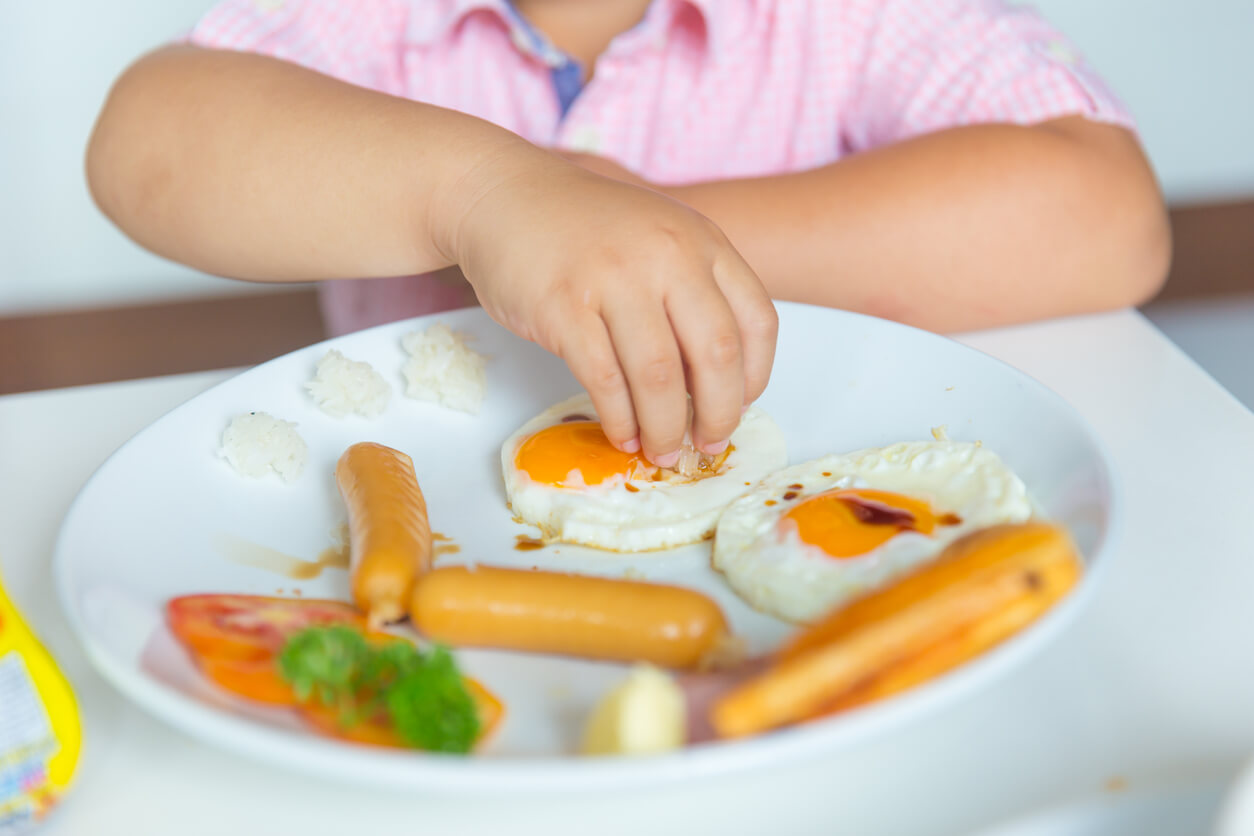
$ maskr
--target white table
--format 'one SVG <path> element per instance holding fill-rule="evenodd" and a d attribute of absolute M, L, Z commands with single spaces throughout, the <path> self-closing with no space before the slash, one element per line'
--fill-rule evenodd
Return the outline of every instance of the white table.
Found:
<path fill-rule="evenodd" d="M 160 414 L 231 374 L 216 372 L 0 397 L 0 563 L 12 594 L 71 678 L 80 698 L 88 736 L 77 788 L 45 831 L 49 836 L 405 833 L 578 834 L 960 834 L 1018 813 L 1125 782 L 1131 789 L 1167 779 L 1224 781 L 1254 749 L 1254 417 L 1139 315 L 1121 312 L 982 333 L 963 340 L 1034 375 L 1075 404 L 1107 442 L 1126 489 L 1127 522 L 1121 549 L 1089 607 L 1056 643 L 986 691 L 888 734 L 820 760 L 784 769 L 654 792 L 471 804 L 437 797 L 375 793 L 283 772 L 190 739 L 133 707 L 94 672 L 72 636 L 53 593 L 49 563 L 58 526 L 78 487 L 113 449 Z"/>

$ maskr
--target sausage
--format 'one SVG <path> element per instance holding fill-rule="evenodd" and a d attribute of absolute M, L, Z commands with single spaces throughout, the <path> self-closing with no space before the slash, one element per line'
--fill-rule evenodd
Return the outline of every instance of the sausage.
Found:
<path fill-rule="evenodd" d="M 423 575 L 415 586 L 410 609 L 411 622 L 430 639 L 456 646 L 478 646 L 631 662 L 649 662 L 662 667 L 684 669 L 715 663 L 735 649 L 722 611 L 714 601 L 699 592 L 681 587 L 544 571 L 481 567 L 442 567 Z"/>
<path fill-rule="evenodd" d="M 938 559 L 894 584 L 858 600 L 808 628 L 779 652 L 770 668 L 717 699 L 710 711 L 710 723 L 720 737 L 739 737 L 870 702 L 924 682 L 976 656 L 1014 634 L 1048 610 L 1072 588 L 1082 572 L 1078 554 L 1064 530 L 1045 523 L 1033 522 L 996 526 L 973 533 L 951 544 Z"/>
<path fill-rule="evenodd" d="M 352 595 L 357 606 L 366 614 L 369 625 L 373 628 L 402 619 L 417 575 L 430 569 L 432 554 L 432 537 L 424 498 L 416 478 L 411 458 L 404 453 L 376 443 L 364 442 L 349 447 L 338 461 L 335 473 L 338 487 L 347 509 L 350 534 L 350 571 Z"/>

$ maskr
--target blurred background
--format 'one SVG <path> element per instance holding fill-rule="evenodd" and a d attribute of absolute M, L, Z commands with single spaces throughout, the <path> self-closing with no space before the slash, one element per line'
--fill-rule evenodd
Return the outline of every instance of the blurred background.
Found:
<path fill-rule="evenodd" d="M 211 0 L 114 0 L 108 3 L 5 3 L 0 12 L 0 320 L 0 393 L 251 364 L 323 338 L 311 288 L 253 285 L 201 275 L 149 255 L 123 237 L 94 209 L 81 170 L 86 137 L 113 78 L 141 52 L 176 37 L 213 4 Z M 1172 209 L 1177 258 L 1166 290 L 1144 312 L 1236 396 L 1254 408 L 1254 169 L 1254 0 L 1041 0 L 1035 5 L 1071 39 L 1133 110 Z"/>

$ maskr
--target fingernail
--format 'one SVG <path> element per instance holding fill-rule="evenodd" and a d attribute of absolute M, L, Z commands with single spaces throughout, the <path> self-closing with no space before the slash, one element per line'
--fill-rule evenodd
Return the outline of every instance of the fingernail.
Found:
<path fill-rule="evenodd" d="M 621 446 L 622 451 L 631 454 L 639 453 L 641 446 L 638 438 L 634 438 L 624 443 Z"/>
<path fill-rule="evenodd" d="M 702 445 L 700 449 L 704 453 L 711 456 L 717 456 L 727 449 L 729 443 L 728 439 L 724 441 L 712 444 Z"/>
<path fill-rule="evenodd" d="M 658 456 L 652 459 L 653 464 L 660 467 L 667 468 L 673 467 L 678 461 L 680 457 L 680 451 L 677 450 L 667 454 Z"/>

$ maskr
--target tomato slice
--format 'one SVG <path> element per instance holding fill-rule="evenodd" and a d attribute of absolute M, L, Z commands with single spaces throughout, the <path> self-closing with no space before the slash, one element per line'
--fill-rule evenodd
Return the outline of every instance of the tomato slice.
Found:
<path fill-rule="evenodd" d="M 193 655 L 199 668 L 204 675 L 216 685 L 239 696 L 258 702 L 277 705 L 296 706 L 298 701 L 291 687 L 281 676 L 276 658 L 272 656 L 257 660 L 244 660 L 221 657 Z"/>
<path fill-rule="evenodd" d="M 337 709 L 313 702 L 298 706 L 299 712 L 314 729 L 326 736 L 357 743 L 398 748 L 411 748 L 396 733 L 386 715 L 382 715 L 362 721 L 346 728 L 340 724 Z M 477 743 L 482 743 L 498 726 L 504 714 L 503 704 L 497 697 L 476 680 L 467 677 L 463 680 L 479 708 L 481 729 Z"/>
<path fill-rule="evenodd" d="M 343 601 L 226 594 L 186 595 L 172 599 L 166 607 L 167 623 L 176 637 L 197 656 L 241 660 L 268 660 L 280 651 L 288 637 L 309 627 L 344 623 L 364 629 L 365 619 L 353 606 Z"/>
<path fill-rule="evenodd" d="M 338 712 L 334 707 L 327 707 L 312 701 L 306 704 L 300 705 L 298 709 L 302 717 L 317 731 L 324 735 L 338 739 L 362 744 L 400 748 L 411 748 L 396 734 L 386 714 L 367 719 L 350 726 L 342 726 L 339 721 Z"/>
<path fill-rule="evenodd" d="M 363 615 L 349 603 L 334 600 L 300 599 L 228 594 L 206 594 L 177 597 L 166 604 L 167 625 L 192 656 L 202 673 L 219 687 L 252 701 L 293 707 L 319 732 L 337 738 L 370 745 L 409 748 L 397 735 L 385 715 L 342 729 L 336 710 L 313 703 L 300 704 L 279 671 L 277 657 L 289 637 L 309 627 L 345 624 L 361 630 L 371 642 L 384 643 L 407 640 L 390 634 L 369 632 Z M 468 677 L 464 681 L 479 706 L 481 724 L 480 743 L 497 728 L 505 712 L 500 700 L 477 681 Z"/>
<path fill-rule="evenodd" d="M 480 733 L 476 742 L 481 744 L 492 734 L 499 725 L 505 713 L 503 704 L 497 696 L 475 679 L 468 677 L 464 677 L 464 681 L 473 698 L 475 699 L 479 709 Z"/>

